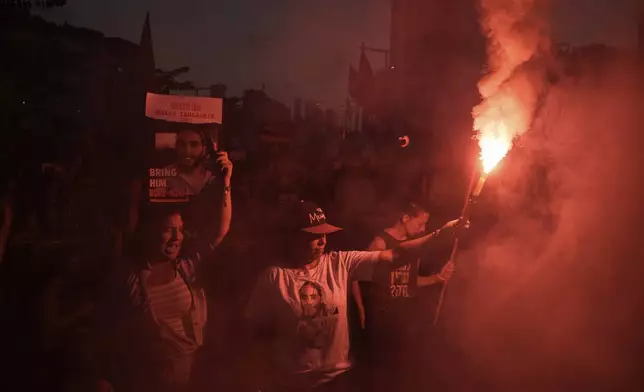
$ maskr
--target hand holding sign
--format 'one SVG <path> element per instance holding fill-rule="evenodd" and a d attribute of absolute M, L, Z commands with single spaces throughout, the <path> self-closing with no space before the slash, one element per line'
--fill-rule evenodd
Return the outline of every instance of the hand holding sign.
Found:
<path fill-rule="evenodd" d="M 233 165 L 228 156 L 228 152 L 221 151 L 216 153 L 216 158 L 217 156 L 216 163 L 220 166 L 221 170 L 224 174 L 224 183 L 227 187 L 230 183 L 231 177 L 232 177 Z"/>
<path fill-rule="evenodd" d="M 214 171 L 217 166 L 224 175 L 223 178 L 225 186 L 229 186 L 232 175 L 233 165 L 231 160 L 230 160 L 227 152 L 219 150 L 218 137 L 218 134 L 211 134 L 208 138 L 210 142 L 212 154 L 215 156 L 209 155 L 210 162 L 214 163 L 210 169 Z"/>

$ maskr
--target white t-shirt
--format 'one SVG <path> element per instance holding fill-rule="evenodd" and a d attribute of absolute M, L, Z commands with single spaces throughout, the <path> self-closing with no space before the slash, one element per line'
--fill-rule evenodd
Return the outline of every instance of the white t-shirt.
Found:
<path fill-rule="evenodd" d="M 267 269 L 259 278 L 247 307 L 246 316 L 252 323 L 273 329 L 276 335 L 272 343 L 271 356 L 268 360 L 277 365 L 280 373 L 278 377 L 289 387 L 313 387 L 327 382 L 352 367 L 349 357 L 349 334 L 347 316 L 347 289 L 349 280 L 372 281 L 380 251 L 370 252 L 349 251 L 324 254 L 316 268 L 308 270 L 274 267 Z"/>

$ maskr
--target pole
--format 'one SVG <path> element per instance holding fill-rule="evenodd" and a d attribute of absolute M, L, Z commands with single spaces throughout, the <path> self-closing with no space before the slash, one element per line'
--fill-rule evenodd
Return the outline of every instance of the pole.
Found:
<path fill-rule="evenodd" d="M 388 70 L 390 69 L 389 59 L 390 51 L 389 49 L 378 48 L 365 46 L 364 41 L 360 47 L 361 51 L 368 51 L 378 53 L 382 53 L 384 56 L 385 65 L 385 69 Z"/>
<path fill-rule="evenodd" d="M 472 192 L 478 171 L 476 165 L 472 172 L 467 191 L 463 208 L 460 217 L 462 219 L 466 219 L 467 214 L 471 199 Z M 438 301 L 437 306 L 434 317 L 433 325 L 437 324 L 444 299 L 447 287 L 448 281 L 444 281 L 440 296 Z M 449 261 L 454 262 L 457 251 L 458 250 L 459 240 L 458 235 L 454 241 L 454 242 L 450 256 Z M 479 194 L 482 187 L 482 182 L 485 181 L 482 176 L 477 185 L 476 193 Z"/>

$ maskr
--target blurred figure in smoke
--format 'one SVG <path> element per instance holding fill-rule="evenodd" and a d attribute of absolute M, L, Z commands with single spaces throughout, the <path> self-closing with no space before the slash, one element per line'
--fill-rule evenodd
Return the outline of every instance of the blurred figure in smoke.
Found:
<path fill-rule="evenodd" d="M 288 239 L 291 255 L 282 265 L 269 268 L 259 277 L 245 312 L 255 338 L 253 347 L 264 365 L 275 366 L 265 374 L 270 378 L 260 381 L 267 391 L 349 391 L 360 390 L 360 386 L 349 371 L 353 365 L 349 355 L 349 335 L 347 315 L 347 297 L 350 281 L 372 281 L 377 264 L 400 267 L 411 254 L 416 254 L 440 233 L 452 232 L 459 225 L 459 221 L 451 221 L 438 231 L 414 240 L 403 242 L 393 249 L 367 252 L 345 251 L 326 253 L 327 235 L 339 231 L 339 227 L 328 224 L 323 210 L 311 202 L 299 202 L 295 207 Z"/>
<path fill-rule="evenodd" d="M 443 283 L 450 278 L 454 271 L 454 263 L 448 260 L 439 273 L 433 274 L 421 271 L 420 258 L 415 255 L 405 260 L 406 264 L 395 269 L 386 264 L 376 271 L 373 282 L 363 282 L 353 281 L 351 294 L 356 302 L 359 313 L 361 325 L 368 337 L 366 345 L 370 350 L 367 357 L 377 365 L 390 372 L 375 371 L 373 389 L 378 390 L 408 390 L 403 382 L 414 382 L 406 377 L 391 377 L 392 375 L 405 374 L 407 370 L 412 369 L 414 364 L 408 360 L 418 358 L 416 354 L 420 342 L 413 324 L 418 322 L 418 314 L 423 311 L 418 301 L 418 289 Z M 423 236 L 430 216 L 426 210 L 414 203 L 408 203 L 403 209 L 402 214 L 394 225 L 384 230 L 375 237 L 369 246 L 371 251 L 394 249 L 402 243 Z M 366 296 L 363 301 L 363 291 Z M 387 384 L 388 379 L 393 384 Z"/>
<path fill-rule="evenodd" d="M 201 261 L 211 259 L 212 252 L 228 232 L 231 213 L 230 192 L 225 188 L 222 196 L 220 187 L 209 185 L 203 188 L 200 196 L 211 201 L 220 212 L 218 221 L 209 221 L 211 236 L 207 239 L 203 235 L 194 239 L 195 251 L 186 251 L 183 211 L 180 207 L 158 212 L 139 229 L 138 243 L 140 251 L 124 274 L 126 278 L 116 277 L 115 282 L 120 285 L 112 289 L 110 296 L 116 299 L 115 310 L 118 324 L 111 329 L 120 345 L 117 356 L 122 364 L 125 379 L 120 381 L 126 391 L 184 391 L 188 387 L 196 351 L 202 345 L 207 312 L 204 292 L 197 280 L 197 268 Z M 229 184 L 232 166 L 229 161 L 218 160 L 224 172 L 225 184 Z"/>

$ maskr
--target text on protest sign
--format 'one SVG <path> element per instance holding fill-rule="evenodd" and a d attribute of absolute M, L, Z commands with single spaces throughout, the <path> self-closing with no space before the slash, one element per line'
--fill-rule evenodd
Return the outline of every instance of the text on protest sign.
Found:
<path fill-rule="evenodd" d="M 222 123 L 222 104 L 223 102 L 221 98 L 164 95 L 147 93 L 146 100 L 146 117 L 173 122 L 178 122 L 198 124 Z"/>
<path fill-rule="evenodd" d="M 178 172 L 176 168 L 172 167 L 168 167 L 164 168 L 149 168 L 149 184 L 148 193 L 150 202 L 185 202 L 189 200 L 189 196 L 186 192 L 184 188 L 173 186 L 172 181 L 178 177 Z"/>

